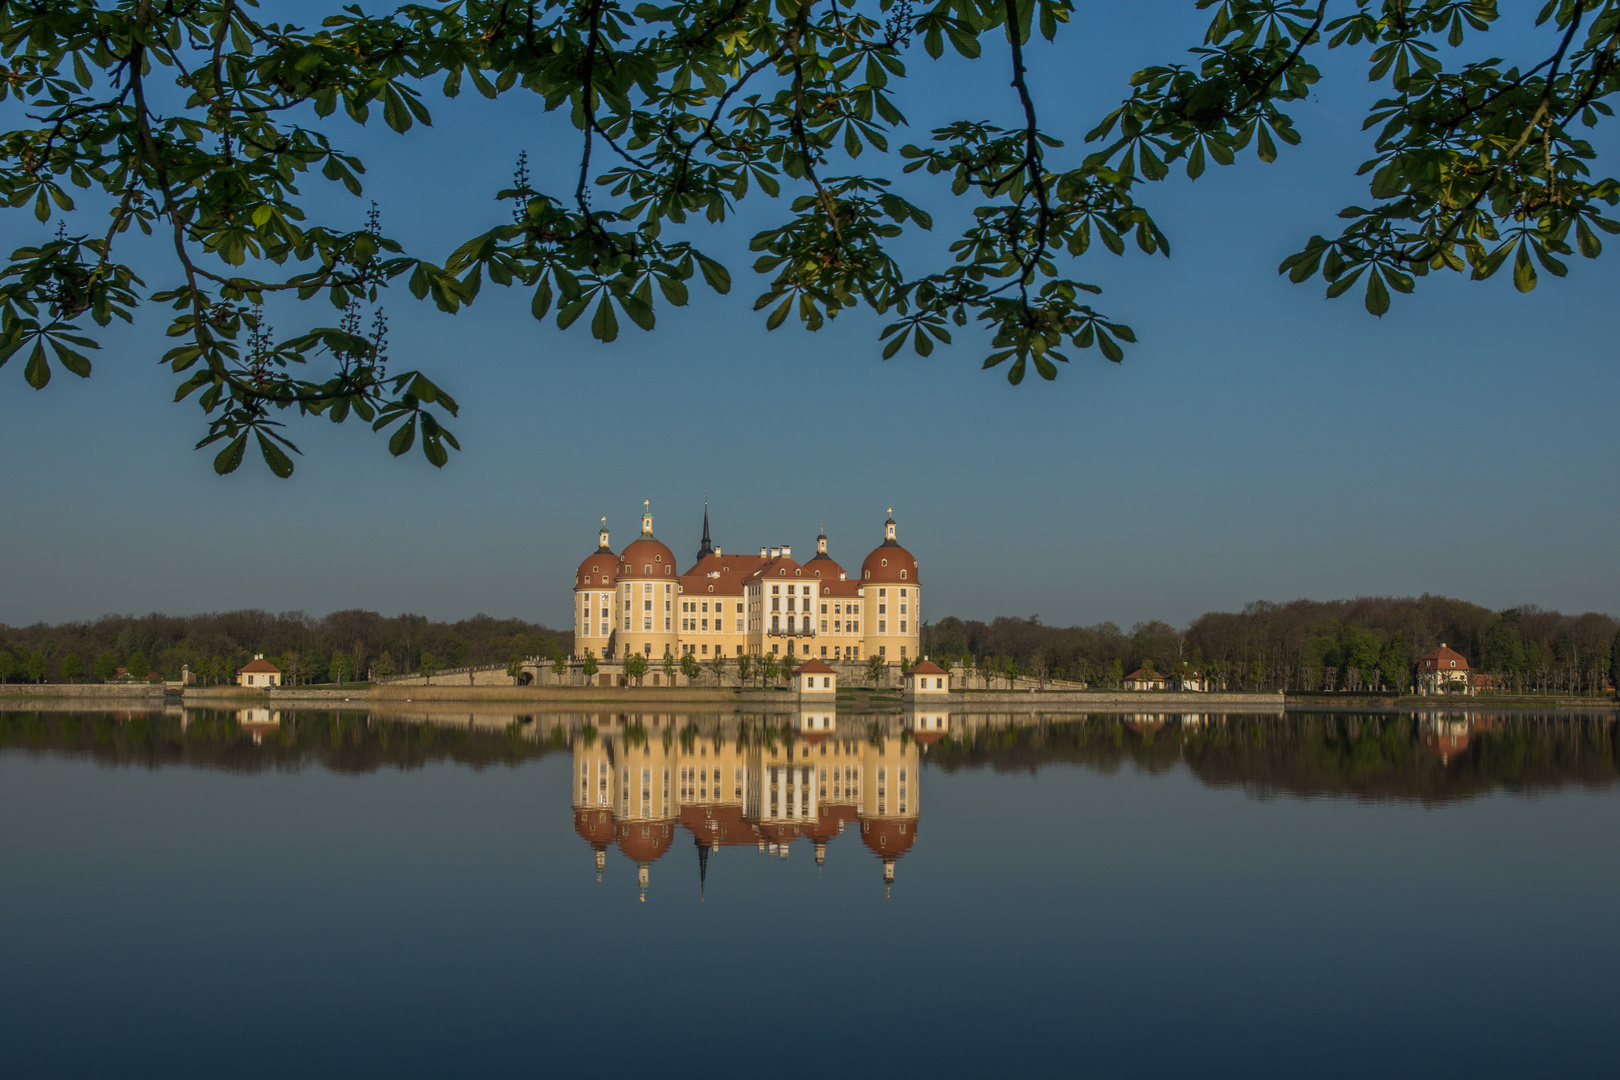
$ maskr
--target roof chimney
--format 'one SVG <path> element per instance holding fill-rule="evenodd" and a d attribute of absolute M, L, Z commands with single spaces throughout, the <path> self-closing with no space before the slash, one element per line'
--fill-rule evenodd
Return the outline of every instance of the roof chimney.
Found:
<path fill-rule="evenodd" d="M 759 550 L 759 557 L 763 559 L 767 557 L 767 548 L 762 546 Z"/>
<path fill-rule="evenodd" d="M 782 558 L 791 558 L 791 548 L 787 545 L 783 545 L 780 550 Z"/>
<path fill-rule="evenodd" d="M 769 548 L 769 557 L 772 559 L 778 559 L 781 555 L 781 548 Z"/>
<path fill-rule="evenodd" d="M 721 556 L 722 552 L 721 548 L 717 546 L 713 550 L 713 554 L 717 556 Z"/>

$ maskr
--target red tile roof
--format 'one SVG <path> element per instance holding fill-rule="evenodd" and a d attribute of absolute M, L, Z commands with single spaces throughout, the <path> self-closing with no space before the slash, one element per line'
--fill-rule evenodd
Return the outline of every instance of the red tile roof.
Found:
<path fill-rule="evenodd" d="M 1454 650 L 1443 645 L 1419 658 L 1418 668 L 1422 670 L 1450 670 L 1465 671 L 1469 668 L 1466 658 Z"/>
<path fill-rule="evenodd" d="M 909 669 L 908 674 L 923 675 L 946 675 L 947 673 L 941 668 L 930 661 L 926 659 L 917 663 Z"/>
<path fill-rule="evenodd" d="M 239 674 L 246 673 L 280 673 L 281 669 L 261 657 L 257 657 L 239 670 Z"/>
<path fill-rule="evenodd" d="M 819 659 L 813 658 L 792 671 L 792 675 L 804 674 L 837 674 L 834 670 Z"/>

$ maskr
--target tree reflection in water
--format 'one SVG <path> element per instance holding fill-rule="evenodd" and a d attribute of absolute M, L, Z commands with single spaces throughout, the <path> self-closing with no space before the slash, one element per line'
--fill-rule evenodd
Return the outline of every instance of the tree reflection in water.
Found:
<path fill-rule="evenodd" d="M 455 712 L 424 705 L 413 713 L 392 705 L 388 712 L 267 709 L 98 712 L 41 709 L 0 711 L 0 751 L 85 757 L 107 765 L 153 768 L 181 766 L 246 773 L 317 766 L 343 774 L 454 763 L 479 769 L 568 754 L 574 829 L 594 853 L 599 878 L 611 847 L 635 863 L 643 897 L 655 863 L 669 855 L 683 836 L 694 848 L 701 886 L 711 854 L 730 846 L 785 860 L 799 842 L 819 866 L 829 857 L 829 846 L 852 832 L 892 883 L 898 863 L 917 841 L 923 769 L 1025 771 L 1062 764 L 1112 772 L 1126 765 L 1151 774 L 1184 768 L 1208 786 L 1238 786 L 1255 797 L 1293 796 L 1443 802 L 1499 791 L 1533 793 L 1571 785 L 1592 789 L 1612 786 L 1620 775 L 1614 714 L 1468 711 L 1250 714 L 1101 714 L 948 712 L 514 712 L 481 707 Z"/>

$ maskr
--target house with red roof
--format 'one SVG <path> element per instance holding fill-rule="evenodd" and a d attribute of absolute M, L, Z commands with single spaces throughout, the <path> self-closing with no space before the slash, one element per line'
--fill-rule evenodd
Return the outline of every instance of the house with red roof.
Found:
<path fill-rule="evenodd" d="M 1469 664 L 1465 657 L 1442 643 L 1439 648 L 1418 658 L 1416 677 L 1417 692 L 1421 695 L 1442 694 L 1470 694 L 1472 690 L 1469 677 Z"/>
<path fill-rule="evenodd" d="M 237 677 L 237 683 L 242 686 L 262 688 L 281 685 L 281 670 L 264 658 L 263 654 L 256 654 L 253 660 L 239 670 Z"/>

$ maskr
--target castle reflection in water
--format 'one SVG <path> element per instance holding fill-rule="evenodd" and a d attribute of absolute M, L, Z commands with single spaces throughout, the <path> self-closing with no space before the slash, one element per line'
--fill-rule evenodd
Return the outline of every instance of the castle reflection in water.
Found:
<path fill-rule="evenodd" d="M 808 850 L 818 865 L 826 862 L 830 852 L 859 845 L 881 862 L 883 882 L 893 883 L 896 864 L 916 843 L 920 813 L 920 763 L 929 746 L 950 731 L 945 712 L 916 712 L 884 717 L 805 711 L 794 716 L 701 725 L 681 714 L 595 714 L 573 743 L 572 798 L 575 830 L 594 850 L 599 881 L 611 846 L 635 863 L 644 900 L 653 865 L 669 853 L 680 838 L 688 838 L 698 853 L 700 889 L 706 878 L 708 857 L 722 848 L 750 848 L 786 860 L 796 845 Z"/>

